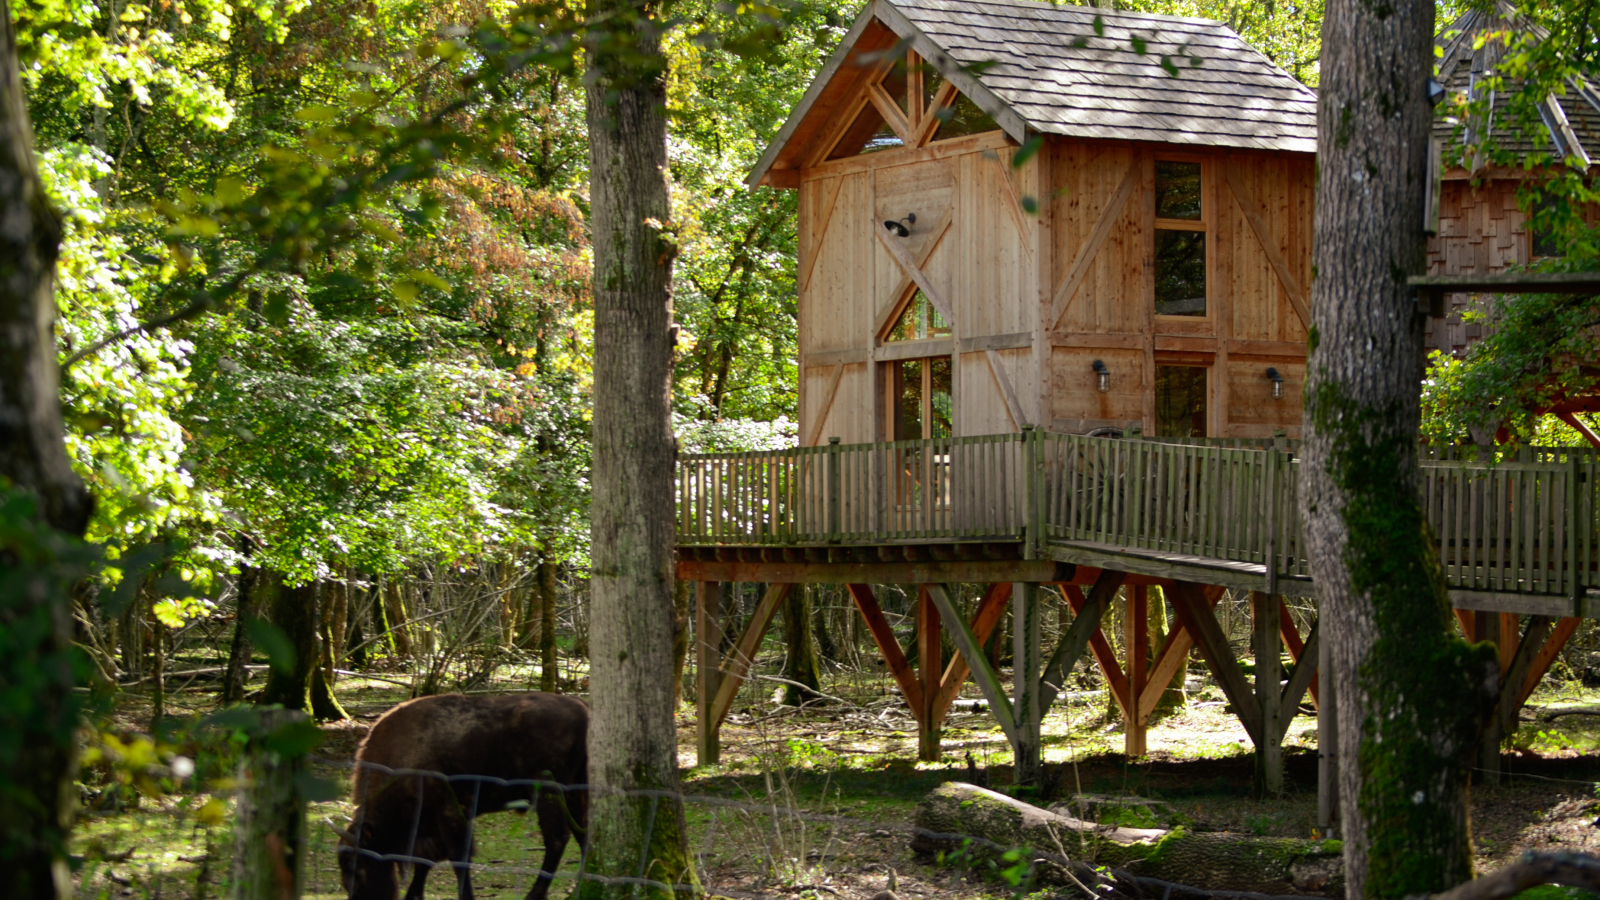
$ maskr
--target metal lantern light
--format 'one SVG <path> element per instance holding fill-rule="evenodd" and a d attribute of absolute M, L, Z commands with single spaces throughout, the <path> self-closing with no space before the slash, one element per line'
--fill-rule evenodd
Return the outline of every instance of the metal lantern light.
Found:
<path fill-rule="evenodd" d="M 1283 395 L 1283 386 L 1284 380 L 1282 375 L 1277 371 L 1275 367 L 1269 367 L 1266 371 L 1266 378 L 1272 383 L 1272 393 L 1273 399 L 1281 399 Z"/>
<path fill-rule="evenodd" d="M 1103 361 L 1097 359 L 1092 362 L 1092 368 L 1097 377 L 1097 387 L 1099 392 L 1104 393 L 1108 392 L 1110 384 L 1109 379 L 1109 371 Z"/>
<path fill-rule="evenodd" d="M 916 215 L 913 213 L 908 213 L 902 220 L 886 220 L 883 224 L 886 229 L 897 236 L 902 238 L 909 237 L 911 231 L 911 227 L 916 223 Z"/>

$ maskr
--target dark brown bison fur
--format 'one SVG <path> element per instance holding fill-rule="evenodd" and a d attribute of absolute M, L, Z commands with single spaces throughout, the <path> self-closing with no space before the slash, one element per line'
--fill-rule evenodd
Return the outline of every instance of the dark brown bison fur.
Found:
<path fill-rule="evenodd" d="M 525 785 L 502 786 L 491 782 L 389 773 L 384 770 L 414 769 L 453 775 L 489 776 L 507 781 L 532 779 L 577 786 L 586 783 L 588 706 L 577 698 L 535 692 L 505 696 L 436 695 L 405 702 L 381 716 L 357 750 L 353 797 L 357 809 L 348 829 L 340 830 L 339 862 L 351 900 L 394 900 L 399 891 L 396 855 L 454 865 L 461 900 L 471 899 L 469 821 L 474 808 L 479 815 L 511 808 L 535 808 L 546 849 L 540 873 L 526 898 L 543 900 L 574 828 L 583 846 L 587 804 L 584 792 Z M 418 862 L 405 900 L 421 900 L 430 864 Z"/>

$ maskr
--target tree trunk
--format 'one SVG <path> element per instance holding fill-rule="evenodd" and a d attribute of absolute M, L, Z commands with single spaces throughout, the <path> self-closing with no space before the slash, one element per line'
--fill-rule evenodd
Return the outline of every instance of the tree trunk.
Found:
<path fill-rule="evenodd" d="M 799 705 L 807 701 L 817 699 L 820 688 L 819 662 L 812 627 L 812 604 L 808 585 L 791 591 L 785 601 L 784 617 L 786 654 L 782 677 L 806 686 L 801 688 L 790 685 L 784 685 L 784 704 Z"/>
<path fill-rule="evenodd" d="M 1312 566 L 1332 642 L 1341 727 L 1337 748 L 1346 869 L 1351 897 L 1396 897 L 1445 889 L 1472 876 L 1464 785 L 1474 747 L 1499 675 L 1492 654 L 1450 637 L 1448 603 L 1434 546 L 1426 533 L 1418 498 L 1417 440 L 1422 326 L 1404 279 L 1425 270 L 1423 211 L 1431 114 L 1424 92 L 1432 71 L 1434 6 L 1419 0 L 1384 5 L 1342 0 L 1329 4 L 1324 21 L 1312 303 L 1301 492 Z"/>
<path fill-rule="evenodd" d="M 539 638 L 541 678 L 541 690 L 553 693 L 559 691 L 558 671 L 555 636 L 556 630 L 557 595 L 556 568 L 553 562 L 546 560 L 540 564 L 539 578 L 540 612 L 541 616 Z"/>
<path fill-rule="evenodd" d="M 248 678 L 248 668 L 252 652 L 252 647 L 247 626 L 249 621 L 259 617 L 261 593 L 258 589 L 259 571 L 253 567 L 243 566 L 238 577 L 236 591 L 236 624 L 228 662 L 224 675 L 221 696 L 221 705 L 226 706 L 242 702 Z"/>
<path fill-rule="evenodd" d="M 592 717 L 589 735 L 590 784 L 601 788 L 592 795 L 588 871 L 599 878 L 579 883 L 586 897 L 680 898 L 675 885 L 699 894 L 678 788 L 677 737 L 671 703 L 675 446 L 670 417 L 672 327 L 671 266 L 674 253 L 666 179 L 665 60 L 654 6 L 629 0 L 589 0 L 588 21 L 606 24 L 590 33 L 586 87 L 594 257 L 595 356 L 590 655 Z M 634 790 L 669 791 L 669 795 L 629 796 Z"/>
<path fill-rule="evenodd" d="M 673 683 L 673 707 L 676 711 L 682 703 L 683 677 L 689 649 L 689 625 L 691 582 L 674 581 Z"/>
<path fill-rule="evenodd" d="M 0 481 L 33 498 L 35 520 L 75 538 L 85 533 L 93 501 L 73 471 L 65 449 L 54 330 L 54 272 L 62 226 L 46 195 L 35 166 L 31 126 L 19 73 L 14 33 L 8 4 L 0 2 L 0 229 Z M 9 586 L 0 599 L 0 695 L 25 696 L 33 702 L 0 708 L 0 731 L 16 749 L 0 762 L 0 846 L 6 847 L 6 863 L 0 867 L 0 897 L 67 898 L 73 890 L 64 852 L 74 804 L 75 741 L 78 705 L 73 693 L 71 587 L 76 578 L 63 575 L 74 560 L 0 546 L 0 571 Z"/>
<path fill-rule="evenodd" d="M 409 631 L 406 629 L 407 617 L 401 586 L 398 579 L 391 577 L 385 579 L 385 603 L 387 616 L 388 634 L 395 652 L 402 657 L 409 657 L 413 654 Z"/>

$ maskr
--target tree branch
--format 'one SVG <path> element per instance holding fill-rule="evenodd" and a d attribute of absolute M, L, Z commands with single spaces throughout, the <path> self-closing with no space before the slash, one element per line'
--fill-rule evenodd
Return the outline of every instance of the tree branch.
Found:
<path fill-rule="evenodd" d="M 139 332 L 156 330 L 199 316 L 213 308 L 214 304 L 213 296 L 208 292 L 202 291 L 198 298 L 182 309 L 174 313 L 128 327 L 102 339 L 75 353 L 62 363 L 60 370 L 64 373 L 77 362 L 98 352 L 108 346 Z"/>
<path fill-rule="evenodd" d="M 1487 875 L 1440 893 L 1429 895 L 1430 900 L 1504 900 L 1538 885 L 1552 884 L 1600 891 L 1600 859 L 1590 855 L 1566 852 L 1536 854 L 1528 851 L 1516 862 Z"/>

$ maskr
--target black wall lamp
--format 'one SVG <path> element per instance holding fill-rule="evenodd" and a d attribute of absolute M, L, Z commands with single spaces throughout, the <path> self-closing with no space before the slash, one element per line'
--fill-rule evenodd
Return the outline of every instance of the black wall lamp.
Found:
<path fill-rule="evenodd" d="M 1099 392 L 1104 393 L 1108 392 L 1110 384 L 1109 379 L 1109 371 L 1103 361 L 1097 359 L 1092 362 L 1092 368 L 1097 376 L 1097 387 Z"/>
<path fill-rule="evenodd" d="M 904 238 L 909 236 L 911 232 L 911 227 L 916 223 L 916 215 L 913 213 L 909 213 L 901 220 L 886 220 L 883 225 L 887 230 L 899 237 Z"/>
<path fill-rule="evenodd" d="M 1266 371 L 1265 376 L 1272 384 L 1272 395 L 1275 400 L 1282 399 L 1284 378 L 1274 367 L 1269 367 Z"/>

